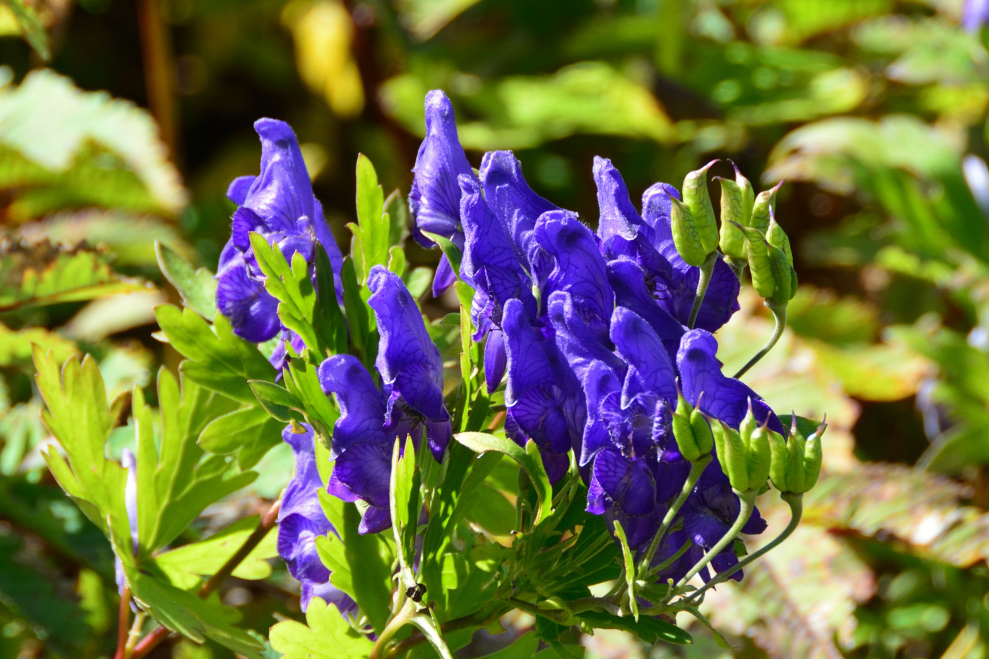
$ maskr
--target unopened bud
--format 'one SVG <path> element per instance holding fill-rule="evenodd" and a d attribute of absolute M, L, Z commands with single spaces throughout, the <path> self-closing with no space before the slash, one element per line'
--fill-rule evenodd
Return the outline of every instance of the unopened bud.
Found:
<path fill-rule="evenodd" d="M 744 234 L 733 223 L 743 226 L 749 226 L 754 202 L 754 192 L 750 182 L 740 172 L 733 162 L 736 174 L 735 180 L 719 178 L 721 187 L 720 232 L 719 248 L 728 258 L 738 261 L 745 261 L 747 257 Z"/>
<path fill-rule="evenodd" d="M 761 192 L 756 196 L 753 207 L 751 219 L 749 226 L 758 229 L 760 233 L 765 234 L 769 227 L 770 221 L 770 209 L 774 206 L 776 194 L 783 183 L 781 180 L 777 185 L 770 189 Z"/>
<path fill-rule="evenodd" d="M 696 232 L 705 256 L 717 249 L 719 240 L 717 222 L 707 185 L 707 172 L 718 160 L 713 160 L 703 167 L 687 174 L 683 184 L 683 202 L 689 208 Z"/>
<path fill-rule="evenodd" d="M 787 259 L 786 254 L 779 248 L 772 245 L 767 245 L 767 253 L 769 258 L 774 285 L 773 293 L 766 299 L 779 305 L 786 305 L 796 292 L 797 286 L 796 274 L 794 268 Z"/>

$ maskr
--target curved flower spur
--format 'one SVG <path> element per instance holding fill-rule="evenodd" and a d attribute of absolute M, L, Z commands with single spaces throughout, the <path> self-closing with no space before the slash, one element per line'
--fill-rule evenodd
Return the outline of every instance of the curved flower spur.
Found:
<path fill-rule="evenodd" d="M 443 626 L 479 627 L 512 608 L 528 611 L 552 626 L 537 626 L 541 638 L 557 645 L 565 627 L 621 626 L 622 616 L 645 616 L 674 639 L 668 615 L 695 607 L 707 589 L 729 579 L 740 580 L 755 555 L 740 562 L 737 539 L 767 529 L 754 500 L 772 481 L 794 511 L 793 521 L 775 547 L 799 520 L 800 495 L 812 485 L 820 468 L 820 429 L 811 432 L 793 415 L 784 422 L 749 386 L 722 373 L 714 334 L 735 313 L 745 267 L 779 321 L 795 288 L 789 244 L 772 211 L 775 189 L 756 195 L 741 174 L 723 185 L 720 226 L 706 186 L 710 164 L 686 176 L 682 192 L 662 182 L 647 189 L 637 209 L 618 170 L 605 158 L 592 163 L 599 207 L 597 230 L 532 191 L 511 151 L 486 153 L 476 175 L 459 143 L 452 104 L 440 90 L 426 97 L 426 137 L 418 152 L 409 202 L 415 237 L 424 247 L 440 243 L 444 251 L 432 282 L 435 296 L 456 283 L 461 308 L 461 383 L 444 383 L 443 355 L 407 283 L 404 261 L 361 262 L 367 277 L 362 287 L 329 241 L 292 133 L 281 123 L 261 121 L 262 176 L 232 184 L 230 196 L 240 203 L 221 265 L 219 307 L 241 338 L 259 343 L 279 335 L 288 346 L 277 356 L 279 367 L 302 361 L 318 365 L 318 386 L 339 412 L 319 429 L 329 453 L 320 454 L 314 425 L 292 421 L 284 434 L 297 456 L 297 470 L 283 503 L 279 552 L 303 586 L 304 606 L 315 596 L 336 604 L 361 634 L 375 632 L 371 656 L 396 656 L 419 642 L 430 642 L 442 656 L 449 656 Z M 353 354 L 318 354 L 280 321 L 246 236 L 253 231 L 290 259 L 310 263 L 321 245 L 331 261 Z M 393 558 L 398 582 L 385 618 L 343 572 L 348 563 L 315 551 L 317 536 L 343 537 L 336 522 L 321 517 L 319 503 L 358 506 L 358 534 L 373 537 L 391 527 L 394 538 L 376 546 Z M 518 509 L 511 535 L 500 537 L 470 512 L 480 491 L 495 497 L 506 486 Z M 499 452 L 520 465 L 519 486 L 487 482 Z M 456 604 L 471 577 L 487 584 L 463 611 Z M 363 324 L 378 334 L 370 353 L 352 338 Z M 314 466 L 320 455 L 333 462 L 327 484 Z M 588 588 L 602 581 L 613 584 L 595 597 Z M 305 403 L 298 408 L 303 422 L 316 418 Z M 363 241 L 376 234 L 361 218 Z M 482 569 L 483 556 L 497 556 L 492 567 Z M 410 637 L 400 629 L 408 623 L 419 629 Z M 411 459 L 421 467 L 412 480 Z"/>

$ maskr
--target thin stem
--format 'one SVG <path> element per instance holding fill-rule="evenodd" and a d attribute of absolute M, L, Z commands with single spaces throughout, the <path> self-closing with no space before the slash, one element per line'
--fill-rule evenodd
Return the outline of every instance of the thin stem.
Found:
<path fill-rule="evenodd" d="M 774 316 L 775 322 L 775 327 L 774 332 L 771 338 L 759 352 L 734 375 L 735 380 L 742 377 L 747 371 L 764 357 L 775 345 L 781 337 L 786 324 L 786 304 L 779 305 L 766 299 L 765 305 L 770 309 Z"/>
<path fill-rule="evenodd" d="M 485 627 L 503 614 L 503 609 L 499 608 L 494 613 L 484 617 L 478 617 L 476 613 L 441 624 L 440 629 L 445 633 L 471 627 Z M 429 640 L 417 629 L 411 636 L 395 644 L 385 655 L 384 659 L 395 659 L 415 647 Z"/>
<path fill-rule="evenodd" d="M 136 615 L 129 632 L 125 652 L 125 657 L 130 657 L 139 639 L 142 627 L 146 618 L 146 613 L 143 611 L 139 611 Z"/>
<path fill-rule="evenodd" d="M 688 329 L 693 328 L 710 282 L 718 255 L 717 251 L 711 253 L 700 267 L 700 274 L 695 297 L 688 322 Z"/>
<path fill-rule="evenodd" d="M 129 619 L 129 608 L 131 597 L 130 589 L 125 585 L 121 593 L 118 619 L 117 648 L 113 659 L 124 659 L 126 656 L 127 634 Z"/>
<path fill-rule="evenodd" d="M 754 503 L 758 490 L 748 490 L 744 492 L 740 492 L 733 490 L 740 500 L 740 507 L 739 514 L 735 522 L 725 534 L 677 584 L 674 590 L 674 593 L 685 585 L 705 567 L 732 542 L 747 522 L 754 509 Z"/>
<path fill-rule="evenodd" d="M 217 573 L 212 576 L 203 584 L 198 593 L 199 598 L 204 599 L 220 587 L 240 564 L 260 543 L 276 523 L 281 504 L 281 498 L 273 504 L 262 518 L 259 524 L 234 555 L 230 557 Z"/>
<path fill-rule="evenodd" d="M 729 257 L 726 257 L 725 261 L 732 270 L 738 280 L 741 281 L 742 277 L 747 266 L 747 262 L 745 259 L 739 260 L 733 259 Z"/>
<path fill-rule="evenodd" d="M 162 20 L 160 0 L 138 0 L 137 5 L 139 28 L 148 105 L 158 124 L 162 141 L 168 146 L 172 160 L 176 161 L 176 124 L 173 104 L 174 72 L 169 31 Z"/>
<path fill-rule="evenodd" d="M 276 523 L 282 500 L 278 499 L 269 509 L 262 518 L 258 525 L 237 551 L 224 564 L 219 571 L 207 580 L 202 586 L 197 593 L 200 598 L 204 599 L 217 590 L 241 563 L 257 546 Z M 134 646 L 133 652 L 128 659 L 141 659 L 167 638 L 170 632 L 167 628 L 162 626 L 156 629 Z"/>
<path fill-rule="evenodd" d="M 401 628 L 410 623 L 417 613 L 415 603 L 410 599 L 406 599 L 401 609 L 389 621 L 378 637 L 373 647 L 370 655 L 370 659 L 378 659 L 382 657 L 382 653 L 386 645 L 391 639 Z"/>
<path fill-rule="evenodd" d="M 791 516 L 789 524 L 775 539 L 741 561 L 729 570 L 720 573 L 690 597 L 688 603 L 692 602 L 706 591 L 727 580 L 733 574 L 744 568 L 779 545 L 789 537 L 797 527 L 802 516 L 802 494 L 784 493 L 780 496 L 790 506 Z"/>
<path fill-rule="evenodd" d="M 642 558 L 640 562 L 640 572 L 649 569 L 653 559 L 676 515 L 689 495 L 693 490 L 702 473 L 712 458 L 708 455 L 691 464 L 691 468 L 688 477 L 675 501 L 664 517 L 661 525 Z"/>

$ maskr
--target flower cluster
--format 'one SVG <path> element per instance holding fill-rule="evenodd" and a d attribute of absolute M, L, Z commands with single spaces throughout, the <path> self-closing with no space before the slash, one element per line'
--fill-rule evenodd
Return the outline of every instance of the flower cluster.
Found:
<path fill-rule="evenodd" d="M 282 338 L 270 360 L 279 371 L 284 363 L 287 342 L 297 354 L 305 347 L 298 335 L 282 325 L 277 314 L 277 301 L 264 287 L 265 278 L 253 253 L 249 238 L 252 231 L 260 234 L 271 244 L 277 246 L 289 262 L 297 252 L 306 259 L 315 281 L 314 259 L 318 246 L 324 249 L 336 276 L 340 272 L 342 257 L 325 219 L 321 205 L 315 198 L 296 135 L 286 123 L 271 119 L 260 119 L 254 124 L 262 145 L 261 170 L 259 175 L 239 177 L 230 184 L 226 196 L 238 206 L 233 216 L 231 236 L 221 253 L 218 267 L 217 307 L 230 321 L 235 334 L 250 342 L 261 343 L 277 337 Z"/>
<path fill-rule="evenodd" d="M 460 278 L 476 290 L 471 313 L 477 340 L 484 340 L 485 375 L 491 392 L 505 379 L 506 433 L 519 443 L 536 442 L 552 482 L 566 475 L 572 453 L 589 489 L 587 511 L 621 523 L 632 550 L 643 550 L 655 536 L 667 511 L 687 480 L 691 464 L 680 455 L 671 427 L 679 388 L 689 403 L 711 418 L 737 429 L 750 406 L 758 422 L 785 433 L 777 417 L 752 389 L 722 374 L 713 333 L 738 309 L 739 279 L 719 256 L 692 330 L 687 328 L 701 269 L 687 264 L 675 248 L 671 226 L 671 204 L 679 202 L 677 189 L 659 182 L 644 192 L 641 214 L 632 203 L 622 177 L 609 160 L 596 158 L 593 170 L 600 212 L 596 234 L 570 212 L 536 195 L 522 178 L 520 162 L 508 151 L 486 153 L 475 177 L 459 144 L 452 105 L 441 91 L 433 91 L 426 98 L 427 135 L 418 155 L 410 204 L 419 230 L 444 236 L 464 247 Z M 737 518 L 740 504 L 720 466 L 713 462 L 703 473 L 680 512 L 681 521 L 656 554 L 657 562 L 670 558 L 689 540 L 690 548 L 661 574 L 663 578 L 683 576 L 700 555 L 717 543 Z M 718 572 L 731 568 L 737 561 L 730 546 L 711 563 Z M 766 525 L 756 511 L 742 531 L 759 534 Z M 434 288 L 444 289 L 452 276 L 440 269 Z"/>
<path fill-rule="evenodd" d="M 701 268 L 688 264 L 677 250 L 681 220 L 694 202 L 663 182 L 647 189 L 637 210 L 617 169 L 606 159 L 596 158 L 592 169 L 600 208 L 596 233 L 571 212 L 538 196 L 524 180 L 519 162 L 509 150 L 486 153 L 476 175 L 458 140 L 453 108 L 444 93 L 435 90 L 426 96 L 426 136 L 418 153 L 409 201 L 418 242 L 428 247 L 441 235 L 463 252 L 459 273 L 444 255 L 433 279 L 434 296 L 444 292 L 458 277 L 475 290 L 470 311 L 475 341 L 483 343 L 484 376 L 490 393 L 504 384 L 505 434 L 521 445 L 534 441 L 553 484 L 575 468 L 588 487 L 587 511 L 622 525 L 630 548 L 641 555 L 657 536 L 680 491 L 689 492 L 653 558 L 661 580 L 682 578 L 726 533 L 739 515 L 740 501 L 716 458 L 690 484 L 691 462 L 682 455 L 673 428 L 679 400 L 720 428 L 738 429 L 745 419 L 786 436 L 774 412 L 746 384 L 723 375 L 713 334 L 738 310 L 739 277 L 713 249 Z M 341 413 L 332 430 L 330 493 L 345 501 L 362 501 L 361 534 L 390 528 L 389 487 L 392 454 L 396 439 L 412 436 L 417 452 L 424 441 L 439 462 L 453 432 L 445 402 L 440 353 L 430 339 L 419 308 L 399 276 L 380 265 L 373 268 L 366 281 L 380 339 L 374 366 L 342 353 L 325 359 L 317 372 L 324 392 L 335 397 Z M 288 258 L 298 252 L 312 265 L 315 251 L 321 244 L 338 274 L 340 257 L 312 191 L 295 137 L 284 123 L 264 119 L 255 124 L 263 145 L 261 175 L 235 180 L 228 194 L 239 205 L 220 265 L 218 306 L 242 338 L 259 343 L 280 335 L 286 342 L 301 342 L 277 320 L 276 301 L 264 290 L 264 278 L 252 254 L 248 234 L 257 231 Z M 316 556 L 314 538 L 333 530 L 319 509 L 317 491 L 324 486 L 315 467 L 313 430 L 293 426 L 282 435 L 296 453 L 297 467 L 282 509 L 278 551 L 303 585 L 303 606 L 316 594 L 349 611 L 353 603 L 329 586 L 329 573 Z M 710 564 L 720 573 L 738 563 L 730 543 Z M 760 534 L 767 526 L 756 510 L 741 531 Z M 710 279 L 701 305 L 694 304 L 701 278 Z M 284 345 L 273 361 L 284 360 Z"/>

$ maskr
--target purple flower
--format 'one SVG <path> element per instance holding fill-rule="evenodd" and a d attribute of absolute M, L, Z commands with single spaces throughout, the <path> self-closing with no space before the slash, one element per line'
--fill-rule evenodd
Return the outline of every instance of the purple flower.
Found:
<path fill-rule="evenodd" d="M 318 556 L 315 543 L 316 538 L 335 531 L 323 513 L 318 498 L 318 491 L 323 488 L 316 464 L 313 429 L 306 424 L 300 433 L 291 426 L 286 427 L 282 434 L 283 440 L 291 446 L 295 456 L 295 473 L 285 491 L 278 517 L 279 526 L 277 544 L 278 555 L 285 561 L 292 576 L 302 583 L 301 609 L 306 611 L 312 598 L 319 597 L 336 605 L 343 614 L 356 610 L 356 604 L 350 597 L 330 584 L 330 573 Z"/>
<path fill-rule="evenodd" d="M 581 437 L 586 417 L 584 397 L 575 376 L 565 362 L 552 337 L 547 338 L 530 323 L 527 311 L 518 299 L 508 300 L 504 308 L 503 324 L 507 347 L 508 376 L 505 394 L 506 416 L 506 433 L 523 447 L 530 438 L 537 443 L 551 483 L 557 482 L 568 470 L 570 449 L 579 453 Z"/>
<path fill-rule="evenodd" d="M 389 423 L 385 397 L 378 389 L 371 376 L 358 359 L 350 355 L 336 355 L 326 359 L 320 366 L 318 374 L 324 394 L 335 394 L 341 415 L 334 425 L 330 457 L 335 461 L 328 488 L 330 493 L 345 501 L 352 502 L 359 499 L 368 504 L 359 528 L 360 533 L 374 533 L 391 527 L 389 496 L 392 451 L 396 435 L 385 428 Z"/>
<path fill-rule="evenodd" d="M 462 191 L 461 214 L 466 239 L 460 276 L 476 290 L 472 305 L 471 314 L 475 328 L 474 341 L 480 340 L 485 335 L 489 336 L 485 351 L 485 373 L 489 391 L 494 391 L 502 379 L 505 366 L 505 347 L 501 329 L 503 305 L 511 299 L 520 300 L 531 318 L 536 315 L 536 302 L 531 291 L 531 280 L 520 262 L 520 255 L 506 228 L 485 201 L 479 183 L 473 177 L 461 176 L 460 183 Z"/>
<path fill-rule="evenodd" d="M 429 446 L 436 460 L 440 461 L 452 434 L 452 424 L 443 400 L 443 366 L 439 351 L 428 335 L 419 308 L 399 277 L 382 266 L 375 266 L 370 272 L 367 284 L 371 294 L 368 303 L 375 313 L 380 337 L 376 365 L 382 379 L 383 391 L 387 398 L 387 415 L 397 425 L 398 437 L 412 434 L 414 442 L 418 440 L 418 434 L 425 430 Z"/>
<path fill-rule="evenodd" d="M 458 247 L 463 248 L 463 233 L 460 227 L 460 199 L 461 191 L 458 179 L 461 175 L 476 179 L 459 142 L 452 104 L 441 90 L 433 90 L 427 94 L 425 101 L 426 136 L 419 149 L 413 171 L 414 177 L 409 196 L 410 211 L 415 222 L 413 235 L 420 244 L 427 247 L 434 244 L 421 233 L 425 231 L 451 239 Z M 455 276 L 444 254 L 437 269 L 433 287 L 434 296 L 438 296 L 452 284 Z"/>
<path fill-rule="evenodd" d="M 538 287 L 544 305 L 559 293 L 566 293 L 572 298 L 574 311 L 589 332 L 603 342 L 607 341 L 608 325 L 614 305 L 614 293 L 608 281 L 606 264 L 600 253 L 596 236 L 572 214 L 566 211 L 550 211 L 540 216 L 533 233 L 533 242 L 528 255 L 533 278 Z"/>
<path fill-rule="evenodd" d="M 707 415 L 717 419 L 734 428 L 738 428 L 751 403 L 756 420 L 760 423 L 768 423 L 769 428 L 786 436 L 786 431 L 773 411 L 752 389 L 740 381 L 725 376 L 721 370 L 721 363 L 716 359 L 717 342 L 711 334 L 703 330 L 692 330 L 683 336 L 677 358 L 682 390 L 685 398 L 691 405 L 698 406 Z"/>
<path fill-rule="evenodd" d="M 521 163 L 516 159 L 511 151 L 494 151 L 485 154 L 479 171 L 486 201 L 492 210 L 509 232 L 516 246 L 521 254 L 528 254 L 531 243 L 531 235 L 539 216 L 548 211 L 559 210 L 556 206 L 533 192 L 524 179 L 521 170 Z"/>
<path fill-rule="evenodd" d="M 965 0 L 962 20 L 962 24 L 965 29 L 970 32 L 977 33 L 985 25 L 989 24 L 989 0 Z"/>
<path fill-rule="evenodd" d="M 288 261 L 298 252 L 312 265 L 317 243 L 322 245 L 331 263 L 336 279 L 342 264 L 342 257 L 327 224 L 320 205 L 314 198 L 310 182 L 295 135 L 286 123 L 272 119 L 260 119 L 254 124 L 262 144 L 261 171 L 258 176 L 246 176 L 235 179 L 228 188 L 228 197 L 239 205 L 233 217 L 231 237 L 221 255 L 218 271 L 217 305 L 221 313 L 229 318 L 235 334 L 256 344 L 274 338 L 283 328 L 277 316 L 277 301 L 264 288 L 264 276 L 254 257 L 249 240 L 249 233 L 257 232 L 279 248 Z M 338 294 L 343 294 L 337 279 Z"/>

